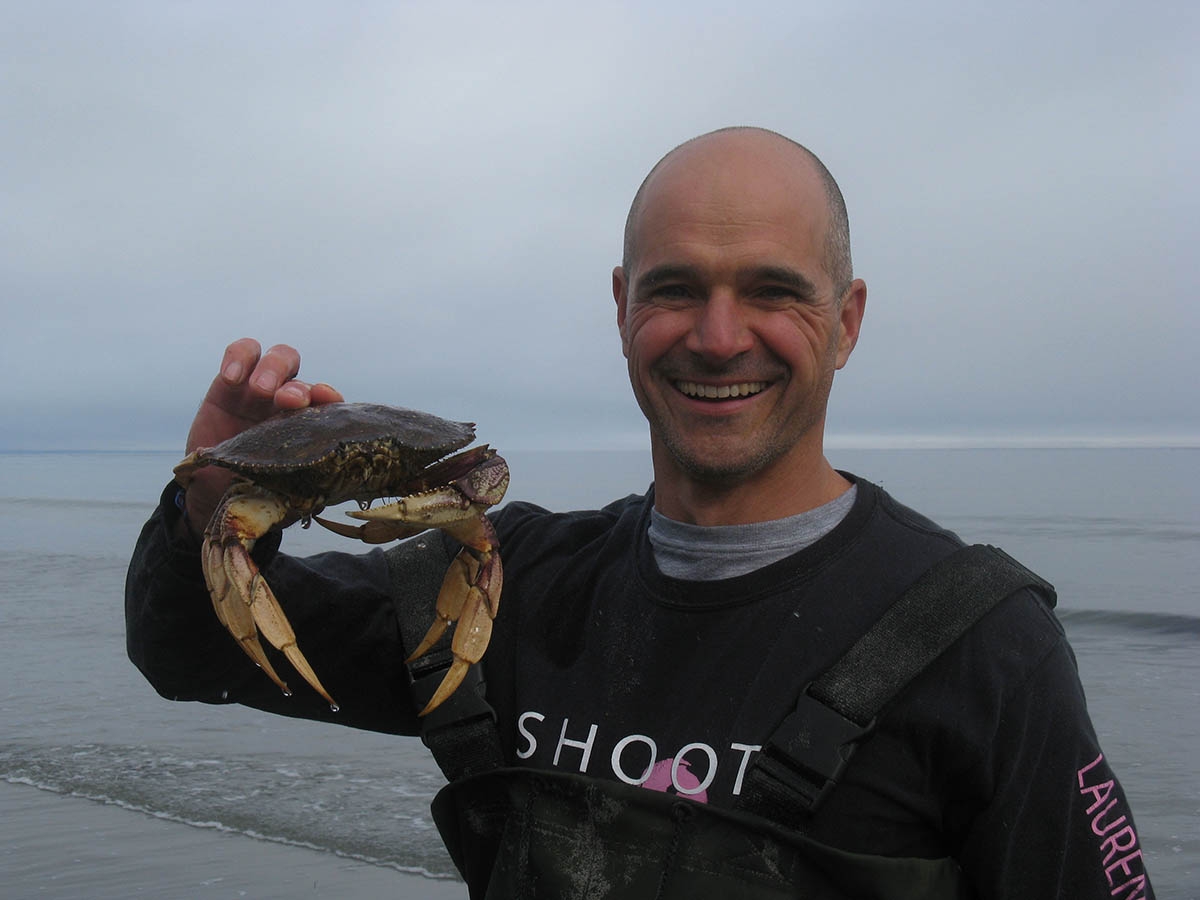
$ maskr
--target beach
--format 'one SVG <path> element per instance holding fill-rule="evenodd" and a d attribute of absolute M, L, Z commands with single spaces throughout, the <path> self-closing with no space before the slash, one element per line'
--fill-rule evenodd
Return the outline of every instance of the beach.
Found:
<path fill-rule="evenodd" d="M 246 836 L 167 820 L 110 804 L 53 793 L 30 786 L 0 783 L 0 869 L 4 874 L 4 896 L 13 900 L 32 898 L 109 900 L 137 896 L 161 898 L 259 898 L 336 897 L 345 900 L 373 900 L 377 898 L 457 900 L 467 897 L 465 886 L 458 881 L 422 877 L 328 852 L 265 840 L 248 840 Z"/>

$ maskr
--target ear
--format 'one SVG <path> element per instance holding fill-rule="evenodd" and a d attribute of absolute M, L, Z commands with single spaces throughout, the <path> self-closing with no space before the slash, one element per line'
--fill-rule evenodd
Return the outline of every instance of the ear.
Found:
<path fill-rule="evenodd" d="M 617 322 L 621 336 L 623 353 L 628 358 L 628 342 L 625 327 L 628 297 L 628 284 L 622 267 L 618 266 L 613 269 L 612 276 L 612 287 L 613 295 L 617 308 Z"/>
<path fill-rule="evenodd" d="M 840 335 L 838 344 L 837 363 L 836 367 L 840 369 L 846 364 L 858 340 L 864 315 L 867 292 L 865 282 L 861 279 L 855 279 L 848 288 L 842 299 L 839 315 L 840 323 Z"/>

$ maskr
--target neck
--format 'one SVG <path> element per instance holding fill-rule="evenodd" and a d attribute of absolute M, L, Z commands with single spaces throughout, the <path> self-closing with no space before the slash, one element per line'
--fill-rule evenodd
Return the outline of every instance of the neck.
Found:
<path fill-rule="evenodd" d="M 655 477 L 655 508 L 663 515 L 680 522 L 705 526 L 747 524 L 785 518 L 816 508 L 838 497 L 850 487 L 850 483 L 831 466 L 819 448 L 816 454 L 788 454 L 761 469 L 742 477 L 725 480 L 698 480 L 683 470 L 663 447 L 655 446 L 653 450 Z"/>

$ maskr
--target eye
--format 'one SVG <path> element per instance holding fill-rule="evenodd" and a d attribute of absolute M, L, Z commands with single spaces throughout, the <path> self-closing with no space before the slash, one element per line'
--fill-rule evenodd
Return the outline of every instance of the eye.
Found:
<path fill-rule="evenodd" d="M 799 297 L 794 288 L 777 285 L 767 285 L 756 290 L 752 296 L 757 300 L 768 305 L 788 305 L 799 301 Z"/>
<path fill-rule="evenodd" d="M 692 287 L 682 282 L 664 282 L 656 285 L 645 294 L 644 301 L 660 305 L 676 305 L 687 304 L 695 302 L 698 295 Z"/>
<path fill-rule="evenodd" d="M 685 284 L 666 284 L 656 287 L 653 293 L 655 296 L 674 297 L 682 297 L 691 295 L 691 291 Z"/>

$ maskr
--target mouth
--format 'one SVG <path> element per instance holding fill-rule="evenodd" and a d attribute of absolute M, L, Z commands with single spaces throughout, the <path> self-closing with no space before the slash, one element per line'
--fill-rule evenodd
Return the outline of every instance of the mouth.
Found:
<path fill-rule="evenodd" d="M 713 400 L 740 399 L 758 394 L 766 388 L 768 382 L 762 381 L 755 381 L 718 385 L 679 380 L 674 382 L 674 386 L 684 395 L 694 399 Z"/>

